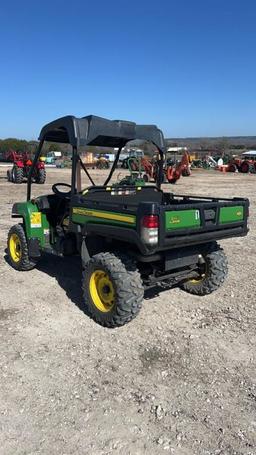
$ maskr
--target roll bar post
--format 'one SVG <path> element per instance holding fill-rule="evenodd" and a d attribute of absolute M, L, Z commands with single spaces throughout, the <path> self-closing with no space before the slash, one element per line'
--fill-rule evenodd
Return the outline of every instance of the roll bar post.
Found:
<path fill-rule="evenodd" d="M 158 161 L 157 162 L 157 170 L 156 185 L 159 190 L 161 189 L 161 184 L 162 184 L 164 179 L 163 178 L 163 168 L 164 154 L 162 150 L 158 149 L 159 153 L 159 157 L 160 157 Z"/>

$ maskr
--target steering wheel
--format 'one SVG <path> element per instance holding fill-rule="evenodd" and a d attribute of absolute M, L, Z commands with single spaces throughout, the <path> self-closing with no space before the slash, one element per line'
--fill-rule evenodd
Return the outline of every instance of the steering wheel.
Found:
<path fill-rule="evenodd" d="M 66 183 L 55 183 L 52 187 L 52 189 L 53 193 L 57 195 L 59 197 L 63 199 L 65 199 L 70 198 L 71 194 L 71 185 Z M 59 186 L 67 188 L 69 188 L 69 191 L 63 192 L 58 189 Z"/>

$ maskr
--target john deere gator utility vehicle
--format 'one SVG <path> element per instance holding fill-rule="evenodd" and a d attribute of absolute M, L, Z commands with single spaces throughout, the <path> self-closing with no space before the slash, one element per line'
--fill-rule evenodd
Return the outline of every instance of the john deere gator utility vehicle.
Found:
<path fill-rule="evenodd" d="M 192 197 L 163 192 L 160 185 L 163 180 L 163 163 L 166 150 L 163 134 L 156 126 L 137 124 L 125 121 L 113 121 L 90 115 L 83 118 L 68 116 L 56 120 L 43 127 L 40 134 L 40 143 L 32 164 L 27 185 L 27 201 L 13 204 L 12 218 L 20 218 L 21 222 L 10 229 L 8 236 L 8 252 L 11 264 L 17 270 L 26 271 L 34 268 L 44 252 L 61 255 L 80 255 L 83 272 L 82 284 L 84 304 L 91 317 L 101 325 L 109 327 L 121 326 L 132 320 L 138 313 L 141 307 L 145 289 L 157 285 L 169 286 L 177 285 L 186 292 L 202 296 L 213 292 L 223 283 L 227 274 L 227 262 L 225 254 L 216 241 L 247 234 L 248 200 L 241 198 Z M 127 179 L 111 185 L 111 179 L 122 149 L 127 142 L 137 139 L 151 141 L 157 149 L 158 155 L 157 177 L 155 185 L 127 184 Z M 31 185 L 33 173 L 41 153 L 44 141 L 66 143 L 72 145 L 72 165 L 71 184 L 55 183 L 52 187 L 52 193 L 38 197 L 31 197 Z M 119 148 L 108 177 L 102 186 L 97 186 L 80 158 L 79 149 L 88 145 Z M 81 188 L 81 171 L 85 172 L 90 182 L 90 186 Z"/>

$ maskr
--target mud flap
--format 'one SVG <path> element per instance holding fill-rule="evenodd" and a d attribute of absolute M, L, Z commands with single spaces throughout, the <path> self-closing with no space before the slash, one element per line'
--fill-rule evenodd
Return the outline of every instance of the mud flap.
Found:
<path fill-rule="evenodd" d="M 90 259 L 90 256 L 85 242 L 85 238 L 82 242 L 81 251 L 81 256 L 83 268 L 89 261 Z"/>
<path fill-rule="evenodd" d="M 40 243 L 38 238 L 30 238 L 28 241 L 28 253 L 29 257 L 34 258 L 38 258 L 41 256 L 40 247 Z"/>

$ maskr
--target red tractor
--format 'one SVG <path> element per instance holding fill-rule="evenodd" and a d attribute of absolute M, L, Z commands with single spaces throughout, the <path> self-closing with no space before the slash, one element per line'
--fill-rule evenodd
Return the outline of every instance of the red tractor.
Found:
<path fill-rule="evenodd" d="M 7 171 L 7 177 L 8 181 L 15 183 L 20 184 L 26 179 L 27 179 L 32 165 L 32 160 L 27 152 L 17 152 L 12 150 L 6 153 L 6 160 L 14 163 L 12 169 Z M 36 166 L 33 174 L 32 178 L 34 182 L 40 184 L 44 184 L 46 179 L 46 174 L 45 165 L 43 161 L 39 161 Z"/>

